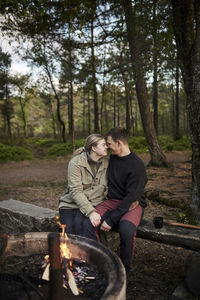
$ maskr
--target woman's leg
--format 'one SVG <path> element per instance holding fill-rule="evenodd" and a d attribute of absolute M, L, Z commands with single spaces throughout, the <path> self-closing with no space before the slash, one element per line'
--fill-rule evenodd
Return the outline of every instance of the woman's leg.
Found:
<path fill-rule="evenodd" d="M 62 225 L 66 225 L 65 232 L 68 234 L 75 234 L 74 225 L 73 226 L 74 220 L 74 219 L 78 210 L 79 209 L 59 209 L 60 221 L 60 222 Z"/>
<path fill-rule="evenodd" d="M 74 218 L 73 222 L 74 234 L 81 236 L 83 236 L 83 230 L 84 222 L 87 218 L 88 219 L 85 215 L 81 213 L 79 209 L 78 209 Z"/>

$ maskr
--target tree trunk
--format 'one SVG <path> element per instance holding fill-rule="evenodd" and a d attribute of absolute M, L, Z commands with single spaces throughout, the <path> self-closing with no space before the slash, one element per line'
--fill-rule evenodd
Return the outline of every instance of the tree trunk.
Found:
<path fill-rule="evenodd" d="M 156 6 L 156 2 L 158 2 L 154 0 L 153 3 L 153 115 L 154 125 L 157 136 L 158 136 L 158 55 L 157 46 L 158 48 L 157 41 L 157 25 Z"/>
<path fill-rule="evenodd" d="M 49 105 L 50 113 L 52 121 L 52 126 L 54 139 L 56 140 L 57 136 L 56 131 L 56 124 L 53 110 L 51 98 L 50 97 Z"/>
<path fill-rule="evenodd" d="M 73 96 L 73 86 L 72 79 L 70 79 L 70 99 L 71 113 L 71 117 L 70 121 L 71 125 L 71 132 L 72 148 L 74 152 L 75 149 L 75 139 L 74 124 L 74 111 Z"/>
<path fill-rule="evenodd" d="M 173 138 L 175 139 L 175 106 L 174 91 L 174 87 L 172 83 L 171 90 L 172 103 L 171 107 L 172 105 L 171 120 L 171 130 Z"/>
<path fill-rule="evenodd" d="M 50 83 L 56 99 L 57 103 L 57 114 L 58 120 L 61 126 L 62 130 L 62 138 L 64 144 L 66 142 L 65 129 L 65 125 L 61 117 L 60 110 L 60 99 L 57 93 L 54 85 L 53 82 L 50 71 L 49 70 L 47 65 L 45 65 L 46 71 L 49 78 Z"/>
<path fill-rule="evenodd" d="M 130 133 L 130 114 L 129 99 L 129 95 L 130 95 L 128 87 L 128 83 L 124 68 L 123 67 L 123 54 L 121 51 L 120 56 L 119 65 L 120 73 L 121 73 L 124 85 L 125 93 L 125 97 L 126 113 L 126 128 L 129 133 Z"/>
<path fill-rule="evenodd" d="M 153 117 L 155 130 L 157 135 L 158 135 L 158 87 L 157 70 L 157 56 L 155 53 L 153 56 L 153 69 L 154 67 L 153 76 Z"/>
<path fill-rule="evenodd" d="M 26 118 L 25 114 L 24 105 L 22 101 L 22 99 L 23 98 L 19 97 L 20 106 L 22 115 L 23 125 L 23 131 L 24 137 L 25 139 L 27 135 L 26 132 Z"/>
<path fill-rule="evenodd" d="M 90 135 L 91 131 L 91 112 L 90 97 L 90 93 L 88 90 L 88 115 L 87 113 L 88 117 L 88 135 Z"/>
<path fill-rule="evenodd" d="M 133 107 L 133 98 L 131 95 L 129 99 L 130 111 L 130 120 L 132 131 L 132 135 L 134 136 L 135 135 L 134 122 Z"/>
<path fill-rule="evenodd" d="M 69 133 L 71 137 L 72 145 L 73 152 L 75 149 L 75 137 L 74 120 L 74 108 L 73 91 L 73 74 L 72 69 L 73 71 L 72 58 L 72 50 L 71 43 L 70 32 L 69 35 L 69 66 L 70 84 L 70 104 L 69 102 L 70 108 L 70 127 L 71 131 Z"/>
<path fill-rule="evenodd" d="M 176 119 L 176 123 L 175 130 L 176 128 L 175 135 L 175 140 L 176 140 L 180 139 L 180 135 L 179 120 L 179 67 L 178 62 L 177 60 L 176 69 L 176 116 L 175 121 Z"/>
<path fill-rule="evenodd" d="M 11 104 L 9 100 L 9 98 L 8 87 L 6 86 L 5 104 L 5 113 L 4 113 L 7 125 L 7 131 L 10 138 L 12 137 L 11 124 L 10 119 L 11 121 L 11 113 L 12 109 Z"/>
<path fill-rule="evenodd" d="M 103 131 L 103 111 L 105 100 L 105 86 L 103 83 L 102 87 L 101 91 L 102 90 L 101 104 L 100 111 L 100 130 L 101 134 Z"/>
<path fill-rule="evenodd" d="M 175 35 L 179 59 L 187 98 L 187 105 L 189 116 L 190 130 L 192 149 L 192 192 L 191 207 L 196 214 L 199 222 L 200 222 L 200 125 L 199 127 L 200 121 L 200 4 L 199 0 L 172 0 L 174 33 Z"/>
<path fill-rule="evenodd" d="M 126 24 L 127 28 L 127 36 L 129 44 L 131 59 L 133 70 L 134 78 L 136 86 L 136 90 L 140 111 L 143 127 L 148 146 L 151 157 L 150 164 L 157 166 L 168 166 L 165 156 L 160 146 L 156 133 L 153 122 L 149 104 L 148 99 L 147 89 L 145 80 L 144 75 L 142 63 L 142 57 L 140 53 L 139 44 L 139 34 L 137 34 L 135 30 L 136 26 L 135 17 L 134 12 L 132 6 L 132 0 L 122 0 L 123 5 L 125 13 Z"/>
<path fill-rule="evenodd" d="M 85 94 L 83 91 L 83 120 L 82 118 L 83 123 L 82 124 L 83 128 L 82 135 L 85 136 L 86 134 L 86 123 L 85 125 L 86 118 L 85 113 L 86 115 L 85 111 L 86 112 Z"/>
<path fill-rule="evenodd" d="M 98 105 L 98 98 L 96 84 L 96 66 L 94 50 L 94 32 L 93 23 L 93 19 L 92 17 L 91 26 L 91 59 L 92 77 L 93 90 L 94 104 L 94 130 L 95 132 L 99 132 L 99 122 Z"/>
<path fill-rule="evenodd" d="M 116 114 L 117 110 L 116 101 L 116 95 L 115 90 L 114 88 L 114 93 L 111 92 L 111 96 L 113 93 L 113 126 L 116 127 Z"/>

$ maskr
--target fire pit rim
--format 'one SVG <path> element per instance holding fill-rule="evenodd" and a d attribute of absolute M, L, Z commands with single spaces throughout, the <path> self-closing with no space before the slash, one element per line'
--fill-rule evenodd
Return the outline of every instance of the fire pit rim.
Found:
<path fill-rule="evenodd" d="M 70 246 L 70 242 L 73 245 L 77 244 L 85 249 L 89 247 L 91 251 L 95 251 L 102 254 L 106 259 L 111 267 L 108 274 L 108 284 L 100 300 L 110 300 L 125 299 L 126 289 L 126 274 L 125 269 L 119 257 L 112 251 L 102 244 L 90 239 L 84 237 L 73 235 L 68 235 L 68 243 Z M 21 256 L 26 255 L 26 249 L 28 250 L 27 255 L 35 254 L 37 248 L 38 252 L 36 253 L 48 253 L 48 247 L 47 245 L 48 235 L 51 232 L 30 232 L 19 234 L 6 236 L 5 242 L 6 246 L 1 258 L 9 256 L 15 255 L 16 246 L 20 241 L 25 249 L 19 253 Z"/>

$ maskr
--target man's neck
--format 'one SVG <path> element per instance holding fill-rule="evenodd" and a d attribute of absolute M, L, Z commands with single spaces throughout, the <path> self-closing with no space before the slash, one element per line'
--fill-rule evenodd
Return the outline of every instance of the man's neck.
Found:
<path fill-rule="evenodd" d="M 121 148 L 121 150 L 119 154 L 117 155 L 120 157 L 126 156 L 130 154 L 131 152 L 128 145 L 123 145 Z"/>

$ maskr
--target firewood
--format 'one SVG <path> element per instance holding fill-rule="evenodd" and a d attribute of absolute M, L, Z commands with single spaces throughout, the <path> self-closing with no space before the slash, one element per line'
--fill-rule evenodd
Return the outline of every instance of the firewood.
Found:
<path fill-rule="evenodd" d="M 49 281 L 50 275 L 49 277 L 50 271 L 50 263 L 48 263 L 43 273 L 42 278 L 44 280 L 45 280 Z"/>
<path fill-rule="evenodd" d="M 68 284 L 71 290 L 74 295 L 79 295 L 79 292 L 76 284 L 75 279 L 72 273 L 69 268 L 67 268 Z"/>

